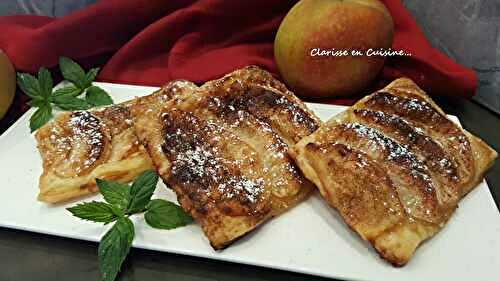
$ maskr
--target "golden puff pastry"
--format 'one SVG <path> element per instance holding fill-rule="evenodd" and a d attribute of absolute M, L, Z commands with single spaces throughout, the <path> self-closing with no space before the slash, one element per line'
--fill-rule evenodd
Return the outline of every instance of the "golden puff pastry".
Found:
<path fill-rule="evenodd" d="M 294 206 L 305 198 L 313 188 L 313 184 L 304 178 L 288 154 L 288 143 L 294 143 L 300 138 L 313 132 L 319 125 L 318 119 L 307 110 L 304 105 L 280 84 L 268 73 L 255 67 L 250 67 L 233 72 L 218 80 L 208 82 L 200 88 L 188 81 L 175 81 L 168 84 L 160 91 L 150 96 L 138 99 L 131 110 L 137 135 L 148 151 L 163 181 L 174 190 L 181 206 L 199 223 L 214 249 L 222 249 L 269 219 Z M 294 120 L 293 115 L 302 120 Z"/>
<path fill-rule="evenodd" d="M 152 163 L 145 149 L 139 143 L 133 129 L 128 106 L 129 105 L 115 105 L 98 110 L 60 113 L 54 120 L 38 130 L 36 138 L 43 163 L 43 172 L 40 178 L 38 199 L 44 202 L 57 203 L 80 197 L 84 195 L 97 192 L 96 178 L 127 182 L 132 180 L 142 172 L 152 168 Z"/>
<path fill-rule="evenodd" d="M 381 257 L 398 267 L 406 264 L 421 243 L 435 234 L 443 227 L 457 206 L 459 200 L 481 181 L 486 170 L 492 165 L 497 153 L 481 140 L 450 121 L 439 107 L 411 80 L 403 78 L 395 81 L 383 89 L 364 98 L 346 111 L 334 117 L 312 134 L 304 138 L 291 149 L 290 153 L 307 178 L 316 184 L 322 195 L 332 207 L 338 210 L 345 222 L 365 240 L 372 244 Z"/>

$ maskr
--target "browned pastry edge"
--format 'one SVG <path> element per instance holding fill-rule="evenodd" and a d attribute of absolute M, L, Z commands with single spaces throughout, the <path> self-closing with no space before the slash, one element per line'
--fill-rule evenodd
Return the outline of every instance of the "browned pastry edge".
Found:
<path fill-rule="evenodd" d="M 437 233 L 452 214 L 445 212 L 442 221 L 438 223 L 430 223 L 408 215 L 406 209 L 401 213 L 403 217 L 401 222 L 397 223 L 381 232 L 376 228 L 384 222 L 390 224 L 392 218 L 398 221 L 398 217 L 390 214 L 384 215 L 379 214 L 371 217 L 365 215 L 377 210 L 376 206 L 370 207 L 370 200 L 361 202 L 363 206 L 349 205 L 353 202 L 360 199 L 359 195 L 348 195 L 359 188 L 363 192 L 363 186 L 376 186 L 382 184 L 383 180 L 370 179 L 370 173 L 363 174 L 370 165 L 365 162 L 351 162 L 361 164 L 362 168 L 353 166 L 345 176 L 340 176 L 338 171 L 343 171 L 340 167 L 335 168 L 336 173 L 326 171 L 331 162 L 340 165 L 349 165 L 349 162 L 341 161 L 330 162 L 333 158 L 332 152 L 327 152 L 343 143 L 348 146 L 353 140 L 351 136 L 343 140 L 330 135 L 329 127 L 334 127 L 345 122 L 354 122 L 361 121 L 370 126 L 377 125 L 377 122 L 386 122 L 383 127 L 378 127 L 397 139 L 409 141 L 414 137 L 398 136 L 398 132 L 415 133 L 407 130 L 404 124 L 390 123 L 388 119 L 384 120 L 374 118 L 363 120 L 353 111 L 373 110 L 373 113 L 386 108 L 397 117 L 398 109 L 403 115 L 403 119 L 410 122 L 410 128 L 416 124 L 420 127 L 429 124 L 428 128 L 423 129 L 424 134 L 420 141 L 428 137 L 431 132 L 431 137 L 417 145 L 429 145 L 435 149 L 426 151 L 430 147 L 417 146 L 419 159 L 423 161 L 434 153 L 444 156 L 431 142 L 440 134 L 446 134 L 442 127 L 434 126 L 428 121 L 437 121 L 443 124 L 457 135 L 463 135 L 470 144 L 470 148 L 465 147 L 465 153 L 473 156 L 467 160 L 460 159 L 459 165 L 474 168 L 458 175 L 462 179 L 455 203 L 450 199 L 451 212 L 456 206 L 456 202 L 480 182 L 485 172 L 492 164 L 498 154 L 481 140 L 464 130 L 459 128 L 448 120 L 441 109 L 421 90 L 410 80 L 405 78 L 396 80 L 383 89 L 372 95 L 365 97 L 345 112 L 335 116 L 313 134 L 303 139 L 289 151 L 307 178 L 315 183 L 323 196 L 333 208 L 337 209 L 348 226 L 355 231 L 365 240 L 371 243 L 380 256 L 396 266 L 401 266 L 406 264 L 420 244 Z M 385 92 L 400 97 L 402 102 L 411 101 L 405 104 L 411 105 L 410 112 L 396 104 L 392 108 L 382 107 L 383 103 L 378 102 L 376 108 L 368 102 L 379 93 Z M 430 120 L 419 120 L 416 112 L 421 109 L 426 110 L 425 116 Z M 322 148 L 318 147 L 316 152 L 310 151 L 312 145 L 327 145 Z M 359 155 L 370 150 L 351 150 Z M 444 142 L 445 151 L 449 151 L 449 143 Z M 359 184 L 360 182 L 372 180 L 371 184 Z M 443 146 L 443 140 L 438 138 L 439 145 Z M 391 95 L 383 98 L 391 102 Z M 434 180 L 440 176 L 433 174 L 432 179 Z M 341 183 L 346 177 L 348 182 Z M 374 220 L 380 222 L 371 225 Z M 442 176 L 447 176 L 443 169 Z M 359 216 L 363 219 L 352 219 Z M 345 151 L 345 147 L 343 154 L 348 155 Z"/>
<path fill-rule="evenodd" d="M 38 130 L 35 136 L 39 151 L 42 157 L 43 171 L 39 179 L 39 188 L 38 201 L 50 203 L 59 203 L 97 192 L 95 178 L 127 182 L 131 181 L 143 171 L 152 168 L 151 161 L 143 147 L 139 145 L 132 127 L 126 121 L 131 101 L 124 103 L 88 111 L 72 112 L 64 112 L 60 114 L 53 120 Z M 83 147 L 88 146 L 89 151 L 79 151 L 74 142 L 81 142 Z M 80 170 L 78 163 L 85 163 L 89 167 Z M 92 152 L 96 159 L 90 162 L 87 157 Z M 73 157 L 76 161 L 74 165 L 66 158 Z M 60 152 L 63 148 L 68 149 L 66 154 Z M 74 124 L 67 124 L 73 119 Z M 75 122 L 83 117 L 82 121 Z M 77 137 L 73 134 L 82 134 Z M 97 130 L 100 134 L 94 134 Z M 79 154 L 69 155 L 73 153 Z"/>
<path fill-rule="evenodd" d="M 253 116 L 246 111 L 245 105 L 238 109 L 231 110 L 232 104 L 225 103 L 234 101 L 234 96 L 242 95 L 250 89 L 261 90 L 279 93 L 288 100 L 298 102 L 291 93 L 282 93 L 277 88 L 281 87 L 279 82 L 268 81 L 270 75 L 266 72 L 253 67 L 249 67 L 234 72 L 221 79 L 208 82 L 200 88 L 188 81 L 178 80 L 169 83 L 153 95 L 138 99 L 132 110 L 136 132 L 142 142 L 151 155 L 164 182 L 176 192 L 180 204 L 187 211 L 200 223 L 213 248 L 221 249 L 227 246 L 268 219 L 277 215 L 294 206 L 307 197 L 313 185 L 309 182 L 310 188 L 302 187 L 299 193 L 285 200 L 273 200 L 271 211 L 253 219 L 226 216 L 215 207 L 206 212 L 195 206 L 196 202 L 169 176 L 173 168 L 172 159 L 168 160 L 158 148 L 158 144 L 163 143 L 163 137 L 157 133 L 162 130 L 159 126 L 162 122 L 159 117 L 168 115 L 177 110 L 195 113 L 197 117 L 204 119 L 211 118 L 219 126 L 228 127 L 228 132 L 241 133 L 244 127 L 230 126 L 231 122 L 243 117 L 242 122 L 250 122 L 251 126 L 262 126 L 267 123 L 262 121 L 252 121 Z M 262 134 L 271 136 L 269 132 L 272 129 L 268 127 L 254 133 L 257 135 Z M 237 91 L 229 91 L 227 97 L 222 89 L 234 90 L 238 83 L 243 86 Z M 310 112 L 301 102 L 296 105 L 304 112 Z M 219 225 L 222 230 L 213 232 L 211 225 Z M 315 116 L 311 114 L 313 122 L 318 122 Z M 201 132 L 188 135 L 199 135 L 208 134 Z M 180 117 L 171 120 L 183 120 Z M 250 133 L 245 138 L 252 138 Z M 219 103 L 226 104 L 220 108 Z M 256 118 L 263 117 L 257 114 Z M 222 96 L 229 99 L 223 100 Z M 167 151 L 173 149 L 168 147 Z M 203 97 L 208 94 L 208 98 Z M 225 133 L 220 133 L 223 137 Z"/>

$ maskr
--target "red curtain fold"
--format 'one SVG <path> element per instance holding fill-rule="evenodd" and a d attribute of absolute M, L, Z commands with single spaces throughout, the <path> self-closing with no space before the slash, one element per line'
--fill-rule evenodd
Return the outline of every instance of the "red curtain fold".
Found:
<path fill-rule="evenodd" d="M 219 77 L 235 69 L 251 64 L 259 65 L 279 76 L 273 58 L 273 39 L 282 19 L 296 1 L 270 0 L 201 0 L 197 1 L 187 0 L 105 0 L 62 18 L 54 18 L 34 16 L 12 16 L 0 18 L 0 48 L 4 50 L 13 62 L 18 71 L 35 72 L 40 66 L 51 67 L 56 65 L 60 56 L 68 56 L 89 67 L 97 63 L 104 63 L 98 81 L 159 86 L 172 79 L 188 79 L 199 83 Z M 395 20 L 394 50 L 402 49 L 412 54 L 412 57 L 389 57 L 376 85 L 381 86 L 400 76 L 410 77 L 431 94 L 464 97 L 474 96 L 477 81 L 473 71 L 456 63 L 432 47 L 414 20 L 399 0 L 383 0 Z M 331 99 L 323 101 L 331 103 L 348 103 L 352 101 Z"/>

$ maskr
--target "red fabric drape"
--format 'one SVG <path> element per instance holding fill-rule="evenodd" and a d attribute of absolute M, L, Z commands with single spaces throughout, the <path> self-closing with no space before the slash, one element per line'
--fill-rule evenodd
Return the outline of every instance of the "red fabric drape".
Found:
<path fill-rule="evenodd" d="M 104 64 L 97 80 L 111 82 L 160 86 L 169 80 L 180 78 L 200 82 L 219 77 L 237 68 L 252 64 L 259 65 L 279 76 L 273 60 L 273 40 L 281 20 L 296 1 L 272 0 L 169 0 L 104 0 L 63 18 L 53 18 L 34 16 L 13 16 L 0 18 L 0 46 L 10 57 L 18 71 L 33 72 L 42 66 L 51 67 L 56 65 L 59 56 L 69 56 L 88 67 L 97 63 Z M 415 22 L 399 0 L 383 0 L 394 18 L 395 26 L 393 49 L 403 49 L 412 54 L 411 57 L 389 57 L 377 84 L 382 85 L 397 77 L 406 76 L 411 78 L 431 94 L 467 97 L 474 95 L 477 81 L 473 71 L 454 62 L 438 51 L 432 48 Z M 326 102 L 343 102 L 339 100 L 327 100 Z"/>

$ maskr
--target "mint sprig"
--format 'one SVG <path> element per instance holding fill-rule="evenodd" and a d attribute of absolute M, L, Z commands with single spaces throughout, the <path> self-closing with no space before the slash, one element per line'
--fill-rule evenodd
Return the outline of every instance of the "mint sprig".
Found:
<path fill-rule="evenodd" d="M 82 89 L 88 88 L 91 84 L 95 77 L 95 74 L 91 81 L 87 76 L 87 75 L 83 68 L 74 61 L 66 57 L 61 57 L 59 60 L 59 64 L 61 72 L 64 78 L 72 83 L 79 88 Z"/>
<path fill-rule="evenodd" d="M 130 199 L 130 189 L 128 185 L 121 183 L 112 181 L 108 181 L 99 179 L 95 179 L 99 188 L 100 192 L 103 196 L 106 202 L 113 205 L 123 212 L 125 212 L 128 206 Z"/>
<path fill-rule="evenodd" d="M 115 280 L 120 268 L 129 252 L 135 235 L 135 232 L 133 222 L 127 217 L 120 217 L 108 232 L 103 237 L 99 245 L 98 252 L 99 268 L 101 276 L 101 280 L 106 281 L 111 281 Z"/>
<path fill-rule="evenodd" d="M 130 189 L 131 199 L 127 209 L 127 213 L 133 214 L 143 212 L 144 210 L 151 200 L 151 197 L 156 187 L 158 180 L 158 175 L 153 171 L 146 171 L 139 177 L 135 180 Z"/>
<path fill-rule="evenodd" d="M 144 212 L 145 221 L 153 228 L 162 229 L 172 229 L 189 224 L 193 220 L 181 207 L 171 202 L 160 199 L 151 199 L 158 182 L 158 175 L 153 170 L 147 170 L 138 176 L 131 186 L 113 181 L 95 179 L 98 187 L 106 202 L 94 202 L 82 203 L 67 209 L 75 216 L 81 219 L 106 224 L 115 223 L 102 238 L 99 246 L 98 255 L 101 280 L 106 281 L 114 281 L 131 247 L 135 233 L 133 222 L 128 218 L 132 215 Z"/>
<path fill-rule="evenodd" d="M 40 103 L 37 110 L 33 114 L 30 119 L 30 128 L 31 132 L 32 132 L 43 126 L 46 123 L 51 120 L 53 115 L 52 112 L 52 107 L 48 104 L 44 103 L 40 101 L 36 101 Z"/>
<path fill-rule="evenodd" d="M 159 229 L 165 229 L 167 230 L 176 228 L 187 224 L 191 222 L 192 218 L 184 212 L 184 211 L 180 206 L 168 201 L 163 200 L 159 199 L 155 199 L 150 201 L 146 208 L 147 210 L 144 216 L 146 221 L 151 227 Z"/>
<path fill-rule="evenodd" d="M 17 76 L 17 82 L 21 90 L 29 97 L 34 100 L 42 100 L 44 95 L 41 91 L 40 84 L 38 79 L 32 75 L 27 73 L 18 73 Z"/>
<path fill-rule="evenodd" d="M 50 99 L 50 101 L 58 107 L 63 110 L 69 111 L 82 110 L 86 110 L 90 108 L 91 107 L 85 100 L 69 95 L 58 95 L 60 96 L 55 96 Z"/>
<path fill-rule="evenodd" d="M 53 118 L 52 112 L 54 106 L 62 110 L 72 111 L 77 110 L 86 110 L 98 106 L 103 106 L 113 104 L 113 100 L 106 91 L 92 84 L 99 72 L 99 68 L 93 68 L 86 73 L 77 63 L 70 59 L 62 56 L 59 61 L 60 70 L 64 78 L 72 84 L 54 91 L 53 88 L 53 80 L 51 74 L 48 69 L 42 67 L 38 72 L 37 77 L 27 73 L 17 73 L 17 81 L 20 88 L 31 100 L 27 103 L 32 107 L 38 108 L 30 119 L 30 128 L 32 132 L 40 128 Z M 85 93 L 85 99 L 79 97 L 79 96 Z"/>
<path fill-rule="evenodd" d="M 95 222 L 100 222 L 106 224 L 110 223 L 118 219 L 117 213 L 113 210 L 113 206 L 109 204 L 103 202 L 91 201 L 93 202 L 82 203 L 75 206 L 67 209 L 69 211 L 75 216 L 81 219 L 90 221 Z"/>
<path fill-rule="evenodd" d="M 55 90 L 52 95 L 52 98 L 67 96 L 76 97 L 80 96 L 82 93 L 82 89 L 79 88 L 73 85 L 69 85 L 71 86 L 68 86 Z"/>
<path fill-rule="evenodd" d="M 51 95 L 53 87 L 53 80 L 51 75 L 47 68 L 41 68 L 38 73 L 38 78 L 40 90 L 41 93 L 43 98 L 46 99 Z"/>
<path fill-rule="evenodd" d="M 97 86 L 91 86 L 87 88 L 85 97 L 85 101 L 91 106 L 103 106 L 111 104 L 113 104 L 113 101 L 111 97 L 101 88 Z"/>

